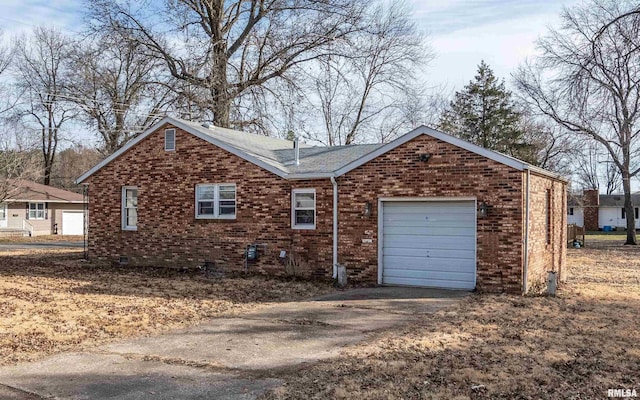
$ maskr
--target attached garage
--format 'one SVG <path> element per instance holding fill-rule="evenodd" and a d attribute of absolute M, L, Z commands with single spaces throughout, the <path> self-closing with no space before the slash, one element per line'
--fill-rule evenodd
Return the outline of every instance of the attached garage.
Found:
<path fill-rule="evenodd" d="M 379 250 L 379 283 L 392 285 L 421 286 L 473 290 L 476 285 L 476 202 L 472 199 L 389 199 L 381 201 L 380 225 L 381 248 Z"/>
<path fill-rule="evenodd" d="M 62 235 L 83 235 L 84 231 L 84 216 L 82 212 L 62 212 Z"/>

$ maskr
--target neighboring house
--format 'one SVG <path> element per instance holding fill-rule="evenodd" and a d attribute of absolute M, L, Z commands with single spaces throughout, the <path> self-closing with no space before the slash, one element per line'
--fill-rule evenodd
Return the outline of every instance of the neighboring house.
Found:
<path fill-rule="evenodd" d="M 351 280 L 380 284 L 422 286 L 518 293 L 544 283 L 548 270 L 563 271 L 566 257 L 566 181 L 552 173 L 426 127 L 418 128 L 389 143 L 327 147 L 295 147 L 293 142 L 166 117 L 79 178 L 77 182 L 89 185 L 88 257 L 133 265 L 198 266 L 207 261 L 232 269 L 243 269 L 247 247 L 255 244 L 259 260 L 247 264 L 250 271 L 279 275 L 295 270 L 305 276 L 335 278 L 337 265 L 345 265 Z"/>
<path fill-rule="evenodd" d="M 28 181 L 15 181 L 15 189 L 10 191 L 10 197 L 0 204 L 0 234 L 48 235 L 52 234 L 71 235 L 83 235 L 84 229 L 84 202 L 83 195 L 65 190 Z"/>
<path fill-rule="evenodd" d="M 624 206 L 624 194 L 613 194 L 607 195 L 599 194 L 598 189 L 593 190 L 584 190 L 582 195 L 574 195 L 569 197 L 567 210 L 568 216 L 568 223 L 583 226 L 589 231 L 593 231 L 600 230 L 607 226 L 613 229 L 626 230 L 626 212 Z M 635 207 L 635 225 L 636 229 L 640 229 L 639 207 Z M 640 205 L 640 193 L 632 193 L 632 201 L 634 205 Z"/>

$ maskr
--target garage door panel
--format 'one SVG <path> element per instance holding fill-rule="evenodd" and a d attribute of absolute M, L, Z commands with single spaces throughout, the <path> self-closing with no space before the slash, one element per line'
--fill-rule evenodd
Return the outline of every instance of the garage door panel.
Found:
<path fill-rule="evenodd" d="M 450 289 L 471 290 L 475 288 L 474 282 L 460 281 L 443 280 L 429 279 L 423 280 L 412 278 L 404 278 L 396 277 L 394 278 L 388 278 L 385 281 L 386 284 L 394 285 L 427 287 L 444 288 Z"/>
<path fill-rule="evenodd" d="M 460 289 L 473 289 L 475 284 L 476 264 L 476 218 L 474 201 L 412 201 L 410 202 L 384 202 L 382 224 L 382 282 L 386 284 L 421 286 L 446 287 Z"/>
<path fill-rule="evenodd" d="M 472 225 L 468 226 L 457 226 L 453 227 L 449 226 L 439 227 L 426 226 L 418 227 L 414 226 L 410 227 L 404 226 L 385 226 L 385 233 L 390 236 L 397 235 L 420 236 L 465 236 L 470 237 L 474 236 L 472 231 L 473 227 Z"/>
<path fill-rule="evenodd" d="M 385 237 L 383 245 L 383 254 L 388 254 L 389 251 L 398 251 L 410 249 L 417 249 L 421 250 L 436 249 L 456 251 L 461 250 L 475 250 L 475 238 L 469 237 L 473 240 L 452 240 L 451 237 L 444 236 L 438 237 L 433 236 L 426 240 L 423 238 L 416 239 L 405 235 L 394 235 L 391 237 Z M 401 253 L 397 255 L 403 255 Z"/>
<path fill-rule="evenodd" d="M 383 215 L 383 221 L 386 226 L 394 225 L 413 226 L 429 226 L 436 225 L 447 226 L 453 223 L 457 223 L 467 225 L 475 225 L 475 217 L 476 219 L 475 213 L 450 215 L 430 214 L 416 214 L 409 214 Z"/>
<path fill-rule="evenodd" d="M 385 274 L 386 277 L 393 278 L 412 278 L 425 280 L 429 279 L 473 282 L 473 274 L 469 272 L 434 271 L 416 270 L 396 269 L 389 271 L 389 274 Z"/>
<path fill-rule="evenodd" d="M 412 247 L 404 248 L 393 247 L 385 249 L 383 253 L 385 257 L 393 256 L 404 257 L 424 257 L 428 256 L 436 258 L 445 258 L 452 257 L 452 249 L 440 248 L 428 248 L 424 249 Z M 456 246 L 451 246 L 455 252 L 455 257 L 459 258 L 474 259 L 475 257 L 475 250 L 472 245 L 467 245 L 467 249 L 461 249 Z"/>

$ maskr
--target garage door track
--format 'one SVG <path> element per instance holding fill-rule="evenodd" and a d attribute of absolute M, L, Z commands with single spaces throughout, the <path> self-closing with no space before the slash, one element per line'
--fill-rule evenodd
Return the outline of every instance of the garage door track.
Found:
<path fill-rule="evenodd" d="M 469 293 L 464 292 L 430 289 L 381 287 L 338 292 L 307 301 L 274 304 L 231 318 L 217 318 L 195 327 L 103 346 L 89 352 L 60 354 L 40 361 L 0 369 L 0 394 L 4 398 L 23 399 L 44 398 L 77 399 L 212 399 L 251 399 L 282 383 L 279 378 L 303 364 L 337 356 L 343 347 L 365 340 L 372 332 L 396 328 L 453 304 Z"/>

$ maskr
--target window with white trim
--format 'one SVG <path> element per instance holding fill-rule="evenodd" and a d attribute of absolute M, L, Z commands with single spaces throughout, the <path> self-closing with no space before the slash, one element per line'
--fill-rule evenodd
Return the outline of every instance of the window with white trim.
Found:
<path fill-rule="evenodd" d="M 7 219 L 7 204 L 5 203 L 0 203 L 0 221 L 3 221 Z"/>
<path fill-rule="evenodd" d="M 137 213 L 138 205 L 138 188 L 133 186 L 126 186 L 122 188 L 122 230 L 137 230 L 138 212 Z"/>
<path fill-rule="evenodd" d="M 316 193 L 315 189 L 293 189 L 292 194 L 292 229 L 315 229 L 316 225 Z"/>
<path fill-rule="evenodd" d="M 196 197 L 195 201 L 196 215 L 197 219 L 236 219 L 236 184 L 200 184 L 196 186 Z"/>
<path fill-rule="evenodd" d="M 46 211 L 46 206 L 44 202 L 30 202 L 29 205 L 29 219 L 32 220 L 43 220 L 45 219 Z"/>
<path fill-rule="evenodd" d="M 165 151 L 175 151 L 176 147 L 176 138 L 175 129 L 166 129 L 165 132 L 165 148 L 164 146 Z"/>

